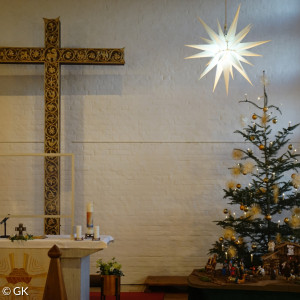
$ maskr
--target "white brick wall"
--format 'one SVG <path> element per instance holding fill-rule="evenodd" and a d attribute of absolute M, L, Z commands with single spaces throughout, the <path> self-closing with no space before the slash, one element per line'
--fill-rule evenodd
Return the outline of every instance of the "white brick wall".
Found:
<path fill-rule="evenodd" d="M 255 87 L 250 86 L 238 73 L 230 84 L 229 96 L 227 97 L 222 79 L 213 95 L 214 71 L 199 82 L 198 78 L 206 65 L 206 60 L 183 60 L 196 51 L 183 46 L 200 42 L 200 36 L 206 37 L 206 33 L 196 17 L 200 16 L 212 29 L 217 30 L 217 19 L 224 23 L 224 1 L 198 0 L 138 0 L 32 1 L 2 0 L 4 9 L 0 10 L 0 46 L 43 46 L 43 18 L 61 18 L 62 47 L 125 47 L 125 66 L 62 66 L 62 152 L 73 152 L 76 156 L 76 223 L 85 225 L 85 204 L 93 200 L 95 209 L 94 224 L 100 225 L 101 233 L 113 235 L 116 241 L 105 250 L 91 257 L 91 273 L 96 272 L 95 262 L 98 257 L 110 258 L 115 255 L 123 265 L 125 274 L 123 283 L 142 283 L 148 275 L 188 275 L 194 268 L 204 265 L 207 259 L 207 251 L 220 233 L 212 221 L 221 217 L 224 206 L 222 190 L 230 176 L 228 169 L 232 164 L 231 151 L 241 139 L 232 132 L 240 127 L 240 114 L 250 117 L 252 112 L 247 105 L 237 105 L 246 92 L 254 100 L 263 93 L 259 80 L 263 69 L 270 78 L 269 99 L 276 105 L 282 104 L 283 116 L 275 127 L 286 126 L 290 120 L 296 123 L 299 119 L 299 45 L 300 1 L 288 0 L 284 8 L 279 0 L 229 1 L 228 6 L 228 23 L 232 20 L 239 3 L 241 7 L 238 31 L 251 22 L 254 26 L 244 41 L 273 40 L 268 44 L 255 48 L 254 52 L 263 54 L 262 58 L 249 58 L 255 67 L 244 66 Z M 43 66 L 0 65 L 0 153 L 43 152 Z M 29 177 L 42 172 L 27 165 L 16 173 L 20 178 L 23 171 L 27 179 L 18 181 L 13 201 L 20 208 L 33 205 L 24 202 L 22 191 L 27 190 L 29 200 L 44 201 Z M 0 167 L 1 208 L 7 207 L 7 202 L 10 170 Z M 295 143 L 300 141 L 299 130 L 293 138 Z M 11 231 L 18 220 L 10 220 Z"/>

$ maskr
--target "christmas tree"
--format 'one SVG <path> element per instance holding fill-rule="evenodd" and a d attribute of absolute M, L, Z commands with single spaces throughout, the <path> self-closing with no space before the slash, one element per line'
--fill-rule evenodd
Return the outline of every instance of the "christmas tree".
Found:
<path fill-rule="evenodd" d="M 217 225 L 223 227 L 224 233 L 213 246 L 209 253 L 218 255 L 218 262 L 222 262 L 226 259 L 243 259 L 248 265 L 259 259 L 261 255 L 267 253 L 271 243 L 279 243 L 286 240 L 294 242 L 300 242 L 300 195 L 298 191 L 300 184 L 300 176 L 297 171 L 300 166 L 298 159 L 299 155 L 294 147 L 290 142 L 290 135 L 299 124 L 292 126 L 290 122 L 288 127 L 281 130 L 276 133 L 271 132 L 277 121 L 277 114 L 281 114 L 280 109 L 273 105 L 268 105 L 268 97 L 266 91 L 266 83 L 265 76 L 263 76 L 263 106 L 246 99 L 239 102 L 252 105 L 256 111 L 252 116 L 253 123 L 241 130 L 234 131 L 242 136 L 248 145 L 247 149 L 233 149 L 233 158 L 240 161 L 230 170 L 234 176 L 246 176 L 240 181 L 248 183 L 243 185 L 237 181 L 228 181 L 228 187 L 224 191 L 224 198 L 234 209 L 224 208 L 225 220 L 217 221 Z M 237 208 L 241 211 L 241 216 L 236 215 Z"/>

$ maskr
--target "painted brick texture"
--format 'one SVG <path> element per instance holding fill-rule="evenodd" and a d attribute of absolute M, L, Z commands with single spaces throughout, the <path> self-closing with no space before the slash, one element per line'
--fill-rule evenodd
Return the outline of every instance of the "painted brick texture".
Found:
<path fill-rule="evenodd" d="M 300 1 L 290 0 L 284 8 L 279 0 L 229 1 L 228 18 L 230 23 L 240 2 L 241 8 L 238 31 L 250 23 L 254 24 L 245 41 L 272 40 L 272 42 L 257 48 L 256 52 L 262 54 L 262 58 L 249 58 L 255 67 L 244 66 L 253 83 L 253 87 L 237 74 L 230 84 L 228 97 L 222 79 L 213 94 L 214 71 L 198 82 L 207 60 L 183 60 L 196 52 L 183 45 L 201 43 L 200 36 L 207 37 L 202 25 L 197 20 L 198 15 L 216 31 L 217 19 L 224 23 L 224 6 L 217 0 L 190 1 L 170 0 L 97 0 L 73 1 L 69 0 L 29 1 L 3 0 L 6 9 L 0 11 L 0 46 L 43 46 L 43 18 L 61 18 L 62 47 L 125 47 L 125 66 L 63 66 L 61 88 L 61 152 L 75 153 L 75 223 L 85 225 L 86 203 L 94 201 L 94 224 L 100 226 L 100 233 L 112 235 L 116 240 L 107 249 L 91 256 L 91 273 L 96 273 L 95 260 L 100 257 L 107 259 L 115 256 L 123 265 L 125 276 L 121 282 L 131 284 L 143 283 L 147 275 L 189 275 L 193 269 L 206 264 L 209 246 L 222 234 L 212 221 L 223 217 L 223 188 L 231 177 L 228 168 L 235 164 L 230 155 L 234 147 L 248 147 L 233 131 L 241 128 L 241 117 L 248 118 L 246 122 L 251 123 L 252 110 L 246 105 L 237 105 L 247 92 L 249 99 L 255 100 L 263 93 L 260 81 L 262 70 L 266 70 L 271 83 L 268 88 L 269 98 L 272 103 L 280 106 L 284 113 L 274 127 L 275 131 L 291 122 L 299 122 L 300 101 L 299 45 Z M 44 109 L 43 98 L 43 67 L 26 65 L 0 65 L 0 153 L 43 152 Z M 0 206 L 2 211 L 17 212 L 21 211 L 36 212 L 43 209 L 43 163 L 32 160 L 20 162 L 20 167 L 15 166 L 15 161 L 0 158 Z M 69 164 L 65 163 L 63 199 L 69 198 Z M 40 234 L 40 226 L 29 220 L 22 220 L 35 234 Z M 11 234 L 19 221 L 10 219 L 8 225 Z M 293 136 L 293 143 L 299 147 L 300 135 L 299 131 Z M 247 177 L 242 177 L 241 184 L 247 184 Z M 68 209 L 64 202 L 63 209 Z"/>

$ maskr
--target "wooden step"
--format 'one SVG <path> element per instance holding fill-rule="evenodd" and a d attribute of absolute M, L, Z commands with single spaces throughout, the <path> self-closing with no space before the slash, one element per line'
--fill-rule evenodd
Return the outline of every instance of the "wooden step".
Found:
<path fill-rule="evenodd" d="M 164 292 L 171 291 L 180 291 L 184 292 L 186 291 L 188 287 L 187 276 L 148 276 L 145 281 L 145 283 L 144 283 L 146 287 L 145 292 L 158 291 L 166 291 Z"/>
<path fill-rule="evenodd" d="M 99 287 L 100 289 L 100 275 L 98 274 L 91 274 L 90 277 L 90 287 Z"/>

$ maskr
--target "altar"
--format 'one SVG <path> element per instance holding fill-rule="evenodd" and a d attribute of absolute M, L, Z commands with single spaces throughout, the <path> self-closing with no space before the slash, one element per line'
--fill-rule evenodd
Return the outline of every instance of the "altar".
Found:
<path fill-rule="evenodd" d="M 107 248 L 108 244 L 114 240 L 112 236 L 100 235 L 100 241 L 93 241 L 88 239 L 81 241 L 76 241 L 68 236 L 48 236 L 43 239 L 37 239 L 25 241 L 18 240 L 13 242 L 8 239 L 0 239 L 0 292 L 0 300 L 4 300 L 23 299 L 20 295 L 13 295 L 13 289 L 19 286 L 18 292 L 25 289 L 29 297 L 24 293 L 24 299 L 35 299 L 38 300 L 42 299 L 50 260 L 48 256 L 48 251 L 53 245 L 57 245 L 62 252 L 61 261 L 62 270 L 68 299 L 77 300 L 89 300 L 90 255 L 103 249 Z M 4 295 L 3 291 L 6 286 L 11 291 L 10 295 Z"/>

